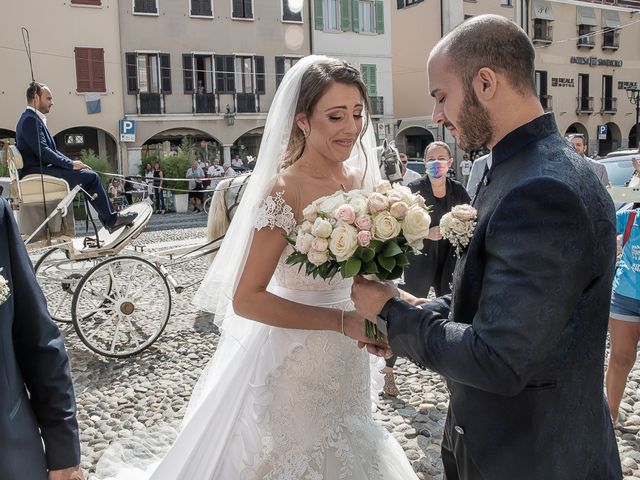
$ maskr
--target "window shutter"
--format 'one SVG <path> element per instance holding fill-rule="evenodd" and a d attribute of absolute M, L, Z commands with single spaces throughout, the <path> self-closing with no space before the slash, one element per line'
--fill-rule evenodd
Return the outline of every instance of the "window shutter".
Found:
<path fill-rule="evenodd" d="M 255 63 L 256 81 L 256 92 L 259 94 L 266 94 L 265 75 L 265 65 L 264 56 L 254 56 Z"/>
<path fill-rule="evenodd" d="M 340 5 L 341 27 L 342 31 L 352 31 L 351 16 L 351 12 L 350 14 L 352 0 L 341 0 Z M 357 0 L 356 2 L 356 9 L 357 7 Z"/>
<path fill-rule="evenodd" d="M 359 17 L 359 0 L 352 0 L 352 11 L 351 26 L 351 30 L 354 32 L 359 32 L 360 30 Z"/>
<path fill-rule="evenodd" d="M 243 0 L 233 0 L 232 5 L 232 17 L 241 18 L 243 11 L 242 13 Z"/>
<path fill-rule="evenodd" d="M 302 22 L 302 9 L 296 12 L 293 12 L 290 7 L 289 2 L 291 0 L 282 0 L 283 16 L 283 21 L 295 21 Z"/>
<path fill-rule="evenodd" d="M 211 0 L 191 0 L 191 15 L 198 16 L 212 16 Z"/>
<path fill-rule="evenodd" d="M 182 54 L 183 64 L 183 72 L 184 94 L 192 94 L 194 91 L 193 61 L 193 54 Z"/>
<path fill-rule="evenodd" d="M 320 30 L 324 30 L 323 11 L 323 0 L 314 0 L 314 21 L 315 29 Z"/>
<path fill-rule="evenodd" d="M 384 9 L 383 0 L 376 0 L 375 3 L 376 30 L 377 34 L 384 34 Z"/>
<path fill-rule="evenodd" d="M 397 0 L 397 9 L 403 9 L 405 6 L 405 0 Z"/>
<path fill-rule="evenodd" d="M 92 92 L 106 92 L 105 66 L 104 65 L 104 50 L 99 48 L 92 49 L 89 49 L 90 53 L 91 89 Z"/>
<path fill-rule="evenodd" d="M 134 3 L 134 12 L 139 13 L 144 12 L 145 0 L 135 0 Z"/>
<path fill-rule="evenodd" d="M 77 92 L 87 92 L 91 91 L 91 79 L 89 49 L 77 47 L 74 49 L 75 57 L 77 84 Z"/>
<path fill-rule="evenodd" d="M 244 17 L 247 18 L 253 18 L 252 5 L 252 0 L 244 0 Z"/>
<path fill-rule="evenodd" d="M 166 53 L 162 53 L 159 55 L 160 59 L 160 68 L 161 86 L 161 90 L 163 94 L 172 94 L 171 75 L 170 58 L 170 54 Z"/>
<path fill-rule="evenodd" d="M 157 9 L 156 0 L 145 0 L 144 11 L 144 12 L 149 13 L 157 13 Z"/>
<path fill-rule="evenodd" d="M 225 81 L 225 91 L 230 92 L 235 92 L 235 57 L 232 55 L 228 55 L 224 57 Z"/>
<path fill-rule="evenodd" d="M 70 4 L 85 5 L 93 5 L 100 6 L 101 4 L 101 0 L 72 0 Z"/>
<path fill-rule="evenodd" d="M 224 56 L 220 55 L 214 55 L 215 71 L 215 87 L 217 92 L 224 92 L 225 90 L 224 62 Z"/>
<path fill-rule="evenodd" d="M 367 92 L 370 97 L 377 96 L 377 66 L 374 64 L 361 64 L 361 71 L 363 80 L 367 88 Z"/>
<path fill-rule="evenodd" d="M 127 94 L 137 94 L 139 91 L 138 85 L 137 64 L 137 57 L 136 53 L 128 52 L 130 53 L 125 53 L 126 72 L 127 78 Z"/>
<path fill-rule="evenodd" d="M 276 73 L 276 89 L 278 88 L 284 76 L 285 62 L 285 57 L 275 57 Z"/>

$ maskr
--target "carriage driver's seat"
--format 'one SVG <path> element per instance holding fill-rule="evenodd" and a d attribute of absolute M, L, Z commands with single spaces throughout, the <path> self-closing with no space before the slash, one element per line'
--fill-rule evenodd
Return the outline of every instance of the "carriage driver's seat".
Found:
<path fill-rule="evenodd" d="M 28 236 L 40 226 L 45 219 L 45 204 L 47 214 L 51 214 L 60 201 L 70 192 L 69 184 L 65 180 L 48 175 L 31 174 L 20 179 L 17 171 L 23 168 L 23 162 L 21 154 L 15 145 L 10 145 L 8 152 L 8 165 L 10 181 L 10 196 L 19 206 L 18 222 L 21 235 Z M 49 222 L 50 232 L 55 236 L 75 236 L 73 209 L 68 207 L 67 214 L 63 217 L 59 214 Z M 43 229 L 34 240 L 46 238 L 45 229 Z"/>

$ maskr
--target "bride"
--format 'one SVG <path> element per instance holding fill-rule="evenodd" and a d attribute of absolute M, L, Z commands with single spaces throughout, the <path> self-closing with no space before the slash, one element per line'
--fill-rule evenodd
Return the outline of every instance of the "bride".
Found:
<path fill-rule="evenodd" d="M 195 389 L 181 431 L 164 459 L 143 471 L 132 469 L 111 476 L 119 479 L 150 478 L 154 480 L 234 479 L 311 480 L 357 479 L 404 480 L 416 477 L 401 447 L 385 429 L 375 423 L 371 407 L 379 387 L 372 383 L 372 373 L 378 375 L 375 362 L 365 350 L 358 349 L 354 340 L 364 340 L 364 319 L 358 316 L 349 300 L 351 283 L 338 275 L 331 281 L 311 278 L 284 262 L 291 250 L 285 238 L 310 202 L 341 189 L 371 188 L 379 178 L 366 88 L 357 69 L 343 62 L 318 55 L 302 58 L 285 76 L 271 106 L 255 171 L 221 249 L 194 300 L 196 306 L 214 312 L 223 333 L 216 353 Z"/>

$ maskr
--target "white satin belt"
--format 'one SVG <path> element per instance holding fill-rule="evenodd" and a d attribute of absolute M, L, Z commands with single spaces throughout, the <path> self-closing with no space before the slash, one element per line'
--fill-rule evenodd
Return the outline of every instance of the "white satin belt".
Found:
<path fill-rule="evenodd" d="M 344 288 L 333 290 L 296 290 L 278 286 L 273 286 L 268 289 L 273 294 L 294 302 L 306 305 L 315 306 L 330 306 L 350 301 L 351 288 Z"/>

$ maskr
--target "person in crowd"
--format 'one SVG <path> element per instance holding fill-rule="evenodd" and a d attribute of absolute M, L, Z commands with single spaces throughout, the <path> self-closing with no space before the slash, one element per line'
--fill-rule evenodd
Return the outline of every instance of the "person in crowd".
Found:
<path fill-rule="evenodd" d="M 211 178 L 220 177 L 224 176 L 225 172 L 225 169 L 220 164 L 214 163 L 209 167 L 209 168 L 207 172 L 208 177 Z"/>
<path fill-rule="evenodd" d="M 636 360 L 638 344 L 640 337 L 640 278 L 638 274 L 640 269 L 640 205 L 636 203 L 630 210 L 623 210 L 616 213 L 616 230 L 619 237 L 619 258 L 613 283 L 613 292 L 611 300 L 609 319 L 610 349 L 610 356 L 605 378 L 608 405 L 614 426 L 618 421 L 620 404 L 623 397 L 628 376 Z M 634 156 L 632 162 L 636 175 L 640 174 L 640 164 Z"/>
<path fill-rule="evenodd" d="M 202 191 L 204 187 L 202 182 L 205 177 L 205 175 L 202 169 L 195 160 L 186 172 L 186 176 L 189 180 L 189 198 L 191 202 L 194 214 L 202 211 L 203 205 L 203 195 Z"/>
<path fill-rule="evenodd" d="M 116 199 L 120 197 L 124 192 L 124 191 L 121 184 L 119 179 L 117 178 L 113 178 L 109 184 L 108 190 L 108 194 L 111 199 Z"/>
<path fill-rule="evenodd" d="M 231 166 L 236 172 L 240 172 L 244 170 L 244 162 L 237 153 L 231 161 Z"/>
<path fill-rule="evenodd" d="M 403 176 L 402 185 L 406 186 L 410 183 L 417 180 L 421 179 L 422 177 L 421 175 L 408 167 L 408 156 L 404 153 L 399 153 L 399 155 L 401 166 L 401 172 Z"/>
<path fill-rule="evenodd" d="M 22 479 L 35 480 L 84 480 L 80 465 L 81 455 L 74 389 L 67 355 L 61 333 L 49 315 L 45 298 L 37 282 L 31 262 L 7 201 L 0 197 L 0 332 L 0 368 L 2 372 L 0 408 L 0 478 L 4 480 Z"/>
<path fill-rule="evenodd" d="M 47 126 L 47 115 L 50 111 L 54 103 L 51 91 L 45 84 L 33 82 L 26 90 L 27 107 L 20 117 L 16 129 L 16 145 L 21 154 L 23 161 L 23 167 L 20 172 L 20 178 L 33 174 L 41 173 L 63 179 L 68 183 L 71 188 L 79 185 L 92 196 L 91 203 L 98 213 L 101 223 L 111 232 L 125 226 L 132 225 L 137 215 L 136 212 L 117 213 L 114 209 L 105 190 L 99 175 L 83 162 L 79 160 L 72 160 L 58 150 L 53 136 Z"/>
<path fill-rule="evenodd" d="M 567 138 L 572 144 L 578 153 L 587 161 L 590 168 L 596 175 L 604 187 L 608 187 L 610 185 L 606 168 L 603 164 L 587 156 L 587 149 L 588 149 L 585 138 L 583 134 L 571 134 Z"/>
<path fill-rule="evenodd" d="M 224 162 L 222 166 L 224 172 L 223 176 L 226 177 L 232 177 L 237 176 L 237 172 L 232 168 L 231 163 L 227 162 Z"/>
<path fill-rule="evenodd" d="M 156 213 L 165 214 L 165 205 L 163 185 L 164 181 L 164 175 L 163 171 L 159 162 L 154 163 L 153 178 L 153 186 L 154 198 L 156 209 Z"/>
<path fill-rule="evenodd" d="M 458 204 L 470 203 L 470 197 L 462 185 L 445 174 L 453 162 L 449 146 L 445 142 L 437 141 L 426 146 L 424 154 L 426 176 L 409 184 L 409 188 L 415 193 L 420 193 L 425 199 L 425 203 L 432 206 L 431 214 L 431 225 L 428 236 L 420 255 L 409 255 L 410 265 L 405 269 L 403 290 L 419 298 L 426 298 L 432 286 L 437 297 L 451 292 L 450 286 L 456 262 L 455 249 L 449 240 L 443 239 L 438 225 L 442 216 Z M 396 360 L 396 356 L 386 359 L 384 393 L 391 396 L 397 396 L 399 391 L 395 383 L 393 371 Z"/>
<path fill-rule="evenodd" d="M 478 15 L 457 26 L 437 43 L 428 58 L 429 93 L 435 98 L 433 120 L 448 129 L 465 152 L 489 146 L 488 170 L 474 200 L 477 216 L 470 241 L 464 248 L 454 273 L 452 293 L 425 303 L 391 285 L 358 277 L 351 292 L 356 309 L 363 317 L 376 320 L 385 332 L 392 351 L 445 376 L 450 394 L 448 414 L 442 441 L 443 472 L 447 479 L 589 480 L 622 479 L 622 471 L 614 432 L 604 393 L 604 362 L 611 290 L 615 267 L 616 226 L 613 201 L 583 159 L 563 140 L 552 113 L 544 113 L 535 87 L 535 49 L 527 33 L 515 23 L 499 15 Z M 371 353 L 388 354 L 387 349 L 368 345 Z"/>
<path fill-rule="evenodd" d="M 463 159 L 460 163 L 460 168 L 463 179 L 463 184 L 466 189 L 468 182 L 469 176 L 471 172 L 472 166 L 472 162 L 470 159 L 468 154 L 464 154 Z"/>

